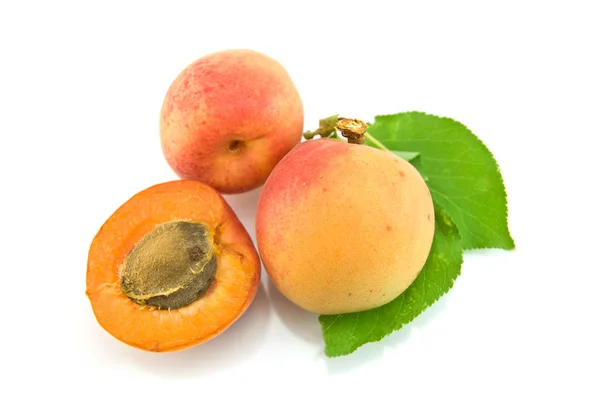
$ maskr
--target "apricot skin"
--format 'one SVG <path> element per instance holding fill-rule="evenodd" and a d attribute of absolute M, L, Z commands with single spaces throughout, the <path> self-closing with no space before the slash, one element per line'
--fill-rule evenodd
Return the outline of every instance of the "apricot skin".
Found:
<path fill-rule="evenodd" d="M 103 329 L 122 342 L 145 351 L 162 352 L 182 350 L 210 340 L 231 326 L 249 308 L 255 297 L 261 277 L 260 261 L 250 236 L 231 208 L 219 193 L 204 183 L 192 181 L 171 181 L 152 186 L 136 194 L 119 207 L 105 222 L 94 237 L 89 249 L 86 280 L 86 294 L 90 301 L 96 320 Z M 190 305 L 177 309 L 161 310 L 145 307 L 128 298 L 120 289 L 120 269 L 127 255 L 138 242 L 158 225 L 174 220 L 183 220 L 201 223 L 208 227 L 216 242 L 217 266 L 215 279 L 205 294 Z"/>
<path fill-rule="evenodd" d="M 282 157 L 301 140 L 304 121 L 303 106 L 298 92 L 288 73 L 279 62 L 259 52 L 239 49 L 222 51 L 206 55 L 187 66 L 174 80 L 165 95 L 160 114 L 160 132 L 162 151 L 169 165 L 180 178 L 203 181 L 223 193 L 239 193 L 260 187 Z"/>
<path fill-rule="evenodd" d="M 386 151 L 330 139 L 320 139 L 301 143 L 286 156 L 273 171 L 265 184 L 258 203 L 256 223 L 257 242 L 260 255 L 268 275 L 281 293 L 297 305 L 309 311 L 322 314 L 339 314 L 371 309 L 386 304 L 398 296 L 413 282 L 425 263 L 432 243 L 434 230 L 434 207 L 428 187 L 416 169 L 409 163 Z"/>

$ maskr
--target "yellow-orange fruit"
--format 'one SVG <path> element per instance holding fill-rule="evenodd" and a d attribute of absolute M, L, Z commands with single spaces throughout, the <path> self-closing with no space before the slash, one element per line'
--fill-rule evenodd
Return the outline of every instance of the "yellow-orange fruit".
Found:
<path fill-rule="evenodd" d="M 187 66 L 175 79 L 166 93 L 160 113 L 160 130 L 162 151 L 169 165 L 182 179 L 197 180 L 208 184 L 222 193 L 241 193 L 262 185 L 274 167 L 288 151 L 301 141 L 304 121 L 303 106 L 298 92 L 286 69 L 278 62 L 265 54 L 250 50 L 227 50 L 206 55 Z"/>
<path fill-rule="evenodd" d="M 321 139 L 300 143 L 273 170 L 262 191 L 257 210 L 256 227 L 258 249 L 266 270 L 278 290 L 295 304 L 309 311 L 324 314 L 340 314 L 370 309 L 386 304 L 402 293 L 416 278 L 428 257 L 434 234 L 434 207 L 428 187 L 416 169 L 409 163 L 386 151 L 333 139 Z"/>

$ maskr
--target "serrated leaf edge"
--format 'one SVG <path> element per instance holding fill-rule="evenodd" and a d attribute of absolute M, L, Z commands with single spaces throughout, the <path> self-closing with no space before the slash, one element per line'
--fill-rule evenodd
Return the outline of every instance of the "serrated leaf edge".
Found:
<path fill-rule="evenodd" d="M 327 345 L 325 345 L 324 353 L 329 358 L 336 358 L 349 355 L 357 351 L 361 347 L 367 344 L 379 342 L 390 335 L 402 329 L 406 325 L 410 323 L 424 313 L 435 304 L 453 288 L 456 281 L 462 273 L 462 266 L 464 262 L 464 249 L 462 246 L 462 236 L 459 229 L 450 215 L 446 213 L 445 209 L 436 203 L 434 204 L 440 209 L 450 218 L 456 229 L 463 253 L 461 255 L 460 269 L 457 275 L 453 278 L 451 278 L 451 282 L 446 290 L 441 294 L 432 302 L 424 307 L 424 309 L 416 315 L 399 325 L 399 327 L 393 329 L 379 338 L 378 339 L 362 343 L 355 346 L 348 352 L 334 355 L 327 351 Z M 322 321 L 322 314 L 318 319 L 323 333 L 326 330 Z M 335 319 L 330 326 L 329 327 L 335 323 Z"/>
<path fill-rule="evenodd" d="M 507 228 L 507 232 L 510 245 L 507 247 L 498 247 L 494 246 L 480 245 L 469 247 L 463 247 L 463 250 L 497 249 L 508 250 L 516 250 L 516 244 L 510 232 L 508 214 L 509 210 L 508 201 L 508 195 L 506 189 L 506 185 L 499 164 L 491 151 L 481 139 L 471 130 L 464 124 L 450 117 L 436 115 L 421 111 L 407 111 L 405 112 L 401 112 L 376 115 L 373 120 L 376 121 L 380 118 L 392 117 L 402 115 L 411 114 L 415 114 L 438 118 L 439 119 L 449 121 L 458 124 L 471 134 L 490 156 L 499 174 L 501 184 L 502 192 L 507 210 L 505 220 Z M 370 127 L 373 124 L 369 123 Z"/>

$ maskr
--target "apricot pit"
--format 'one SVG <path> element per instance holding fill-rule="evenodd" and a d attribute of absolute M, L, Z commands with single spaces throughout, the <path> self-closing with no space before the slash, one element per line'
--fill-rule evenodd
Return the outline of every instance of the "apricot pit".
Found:
<path fill-rule="evenodd" d="M 127 256 L 122 268 L 121 289 L 126 296 L 140 304 L 147 305 L 161 309 L 177 309 L 190 304 L 201 296 L 208 290 L 216 272 L 216 262 L 215 249 L 207 228 L 203 224 L 179 221 L 165 223 L 158 226 L 141 240 Z"/>

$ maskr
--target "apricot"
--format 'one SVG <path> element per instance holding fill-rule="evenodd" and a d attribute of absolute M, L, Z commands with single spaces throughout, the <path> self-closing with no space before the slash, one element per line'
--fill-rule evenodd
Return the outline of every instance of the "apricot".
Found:
<path fill-rule="evenodd" d="M 298 92 L 289 74 L 279 62 L 260 52 L 240 49 L 222 51 L 205 55 L 186 67 L 171 84 L 164 98 L 160 114 L 160 134 L 163 153 L 169 165 L 180 178 L 203 181 L 223 193 L 241 193 L 261 186 L 275 166 L 291 148 L 300 142 L 304 123 L 303 105 Z"/>
<path fill-rule="evenodd" d="M 130 346 L 149 351 L 171 351 L 184 349 L 212 339 L 233 324 L 247 309 L 255 297 L 260 279 L 260 259 L 248 233 L 223 197 L 209 185 L 195 181 L 171 181 L 152 186 L 132 196 L 109 217 L 94 237 L 89 250 L 87 269 L 86 292 L 98 323 L 111 335 Z"/>
<path fill-rule="evenodd" d="M 308 311 L 323 314 L 340 314 L 371 309 L 386 304 L 401 294 L 414 280 L 420 272 L 428 256 L 434 234 L 434 209 L 429 189 L 417 170 L 409 163 L 386 151 L 333 139 L 320 139 L 303 142 L 293 149 L 275 168 L 264 185 L 257 208 L 256 227 L 258 250 L 266 270 L 275 287 L 292 302 Z"/>

